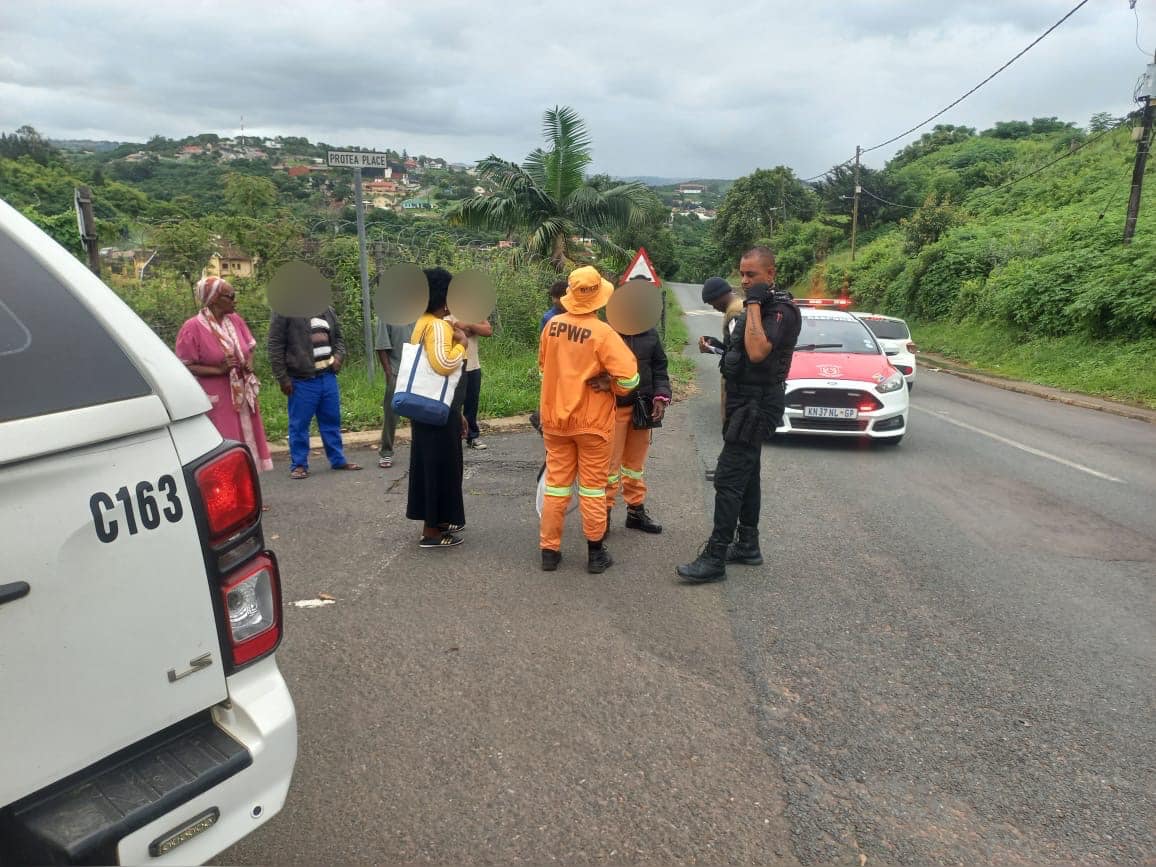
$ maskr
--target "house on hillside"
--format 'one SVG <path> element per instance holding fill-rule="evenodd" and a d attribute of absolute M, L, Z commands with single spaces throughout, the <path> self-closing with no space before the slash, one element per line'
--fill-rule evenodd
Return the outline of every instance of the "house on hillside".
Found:
<path fill-rule="evenodd" d="M 404 164 L 400 163 L 388 163 L 385 172 L 385 177 L 392 179 L 401 184 L 407 183 L 407 171 Z"/>
<path fill-rule="evenodd" d="M 217 276 L 227 279 L 232 277 L 243 278 L 248 278 L 253 276 L 258 259 L 246 253 L 224 238 L 217 238 L 215 251 L 210 255 L 209 260 L 202 272 L 202 277 Z"/>
<path fill-rule="evenodd" d="M 304 165 L 295 165 L 288 168 L 287 173 L 289 177 L 297 177 L 308 176 L 311 172 L 311 167 Z"/>
<path fill-rule="evenodd" d="M 683 183 L 678 185 L 677 190 L 681 195 L 695 195 L 700 196 L 706 193 L 705 185 L 698 183 Z"/>
<path fill-rule="evenodd" d="M 399 188 L 397 182 L 389 179 L 375 179 L 364 182 L 363 188 L 366 192 L 371 194 L 390 193 L 397 193 Z"/>
<path fill-rule="evenodd" d="M 418 198 L 404 200 L 401 207 L 405 210 L 430 210 L 434 208 L 433 203 L 428 199 Z"/>
<path fill-rule="evenodd" d="M 99 250 L 101 260 L 107 270 L 112 273 L 134 277 L 138 275 L 139 269 L 155 255 L 156 250 L 138 249 L 122 249 L 107 247 Z"/>

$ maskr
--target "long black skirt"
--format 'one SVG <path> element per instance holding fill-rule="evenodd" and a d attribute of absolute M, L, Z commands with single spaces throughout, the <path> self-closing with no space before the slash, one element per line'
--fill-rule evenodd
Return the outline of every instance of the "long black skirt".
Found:
<path fill-rule="evenodd" d="M 465 524 L 463 488 L 463 449 L 461 435 L 461 416 L 459 411 L 451 411 L 447 424 L 437 427 L 412 421 L 407 519 L 423 521 L 425 527 L 434 528 L 450 524 Z"/>

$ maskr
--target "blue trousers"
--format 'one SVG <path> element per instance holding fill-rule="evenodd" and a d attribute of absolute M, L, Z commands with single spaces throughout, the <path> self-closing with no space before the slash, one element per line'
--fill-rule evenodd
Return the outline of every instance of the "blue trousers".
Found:
<path fill-rule="evenodd" d="M 313 417 L 317 418 L 318 428 L 328 460 L 333 468 L 344 466 L 347 460 L 344 455 L 340 427 L 341 418 L 339 389 L 336 375 L 329 370 L 311 379 L 293 379 L 293 392 L 288 398 L 289 443 L 292 467 L 308 468 L 309 446 L 309 434 Z"/>

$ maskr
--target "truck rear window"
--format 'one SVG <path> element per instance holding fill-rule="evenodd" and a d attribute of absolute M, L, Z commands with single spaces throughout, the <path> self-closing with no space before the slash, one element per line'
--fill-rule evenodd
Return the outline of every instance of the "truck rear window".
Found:
<path fill-rule="evenodd" d="M 44 269 L 33 256 L 4 231 L 0 229 L 0 422 L 60 412 L 151 394 L 150 387 L 114 340 L 52 273 Z"/>

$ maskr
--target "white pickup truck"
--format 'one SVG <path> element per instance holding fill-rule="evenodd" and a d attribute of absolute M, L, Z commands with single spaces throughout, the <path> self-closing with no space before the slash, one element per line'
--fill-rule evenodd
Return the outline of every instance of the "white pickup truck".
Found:
<path fill-rule="evenodd" d="M 203 391 L 165 344 L 95 275 L 5 202 L 0 201 L 0 867 L 19 864 L 198 863 L 208 860 L 276 814 L 284 802 L 297 756 L 296 715 L 273 654 L 282 638 L 281 586 L 276 557 L 264 546 L 260 483 L 247 449 L 223 439 L 205 415 L 210 405 Z"/>

